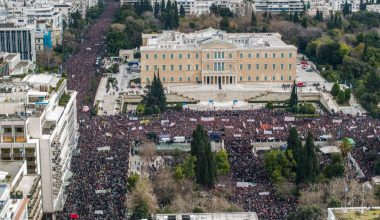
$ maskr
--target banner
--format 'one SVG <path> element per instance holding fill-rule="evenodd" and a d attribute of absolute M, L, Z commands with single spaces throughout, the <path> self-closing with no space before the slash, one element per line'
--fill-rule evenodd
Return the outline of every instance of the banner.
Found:
<path fill-rule="evenodd" d="M 288 122 L 293 121 L 295 121 L 295 117 L 286 117 L 285 116 L 284 121 Z"/>
<path fill-rule="evenodd" d="M 201 117 L 201 121 L 209 122 L 210 121 L 214 121 L 214 117 Z"/>

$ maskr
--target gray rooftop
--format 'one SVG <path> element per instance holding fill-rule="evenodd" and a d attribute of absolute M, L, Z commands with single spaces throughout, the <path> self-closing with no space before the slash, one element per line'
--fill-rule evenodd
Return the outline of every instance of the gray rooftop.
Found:
<path fill-rule="evenodd" d="M 23 194 L 28 195 L 32 194 L 32 192 L 35 187 L 38 183 L 41 177 L 40 175 L 36 175 L 28 174 L 30 175 L 25 175 L 20 182 L 17 188 L 17 190 L 19 190 L 23 192 Z"/>
<path fill-rule="evenodd" d="M 11 178 L 10 181 L 13 181 L 14 178 L 20 170 L 21 166 L 23 165 L 24 161 L 0 161 L 0 171 L 4 171 L 9 173 L 7 174 L 12 177 Z"/>
<path fill-rule="evenodd" d="M 141 47 L 141 50 L 158 49 L 164 50 L 166 49 L 187 50 L 191 49 L 204 48 L 211 44 L 215 44 L 224 45 L 228 48 L 249 49 L 296 49 L 293 45 L 289 45 L 281 40 L 281 35 L 277 33 L 231 33 L 211 28 L 202 30 L 191 33 L 183 33 L 176 31 L 165 31 L 160 34 L 144 34 L 143 38 L 147 39 L 147 45 Z"/>

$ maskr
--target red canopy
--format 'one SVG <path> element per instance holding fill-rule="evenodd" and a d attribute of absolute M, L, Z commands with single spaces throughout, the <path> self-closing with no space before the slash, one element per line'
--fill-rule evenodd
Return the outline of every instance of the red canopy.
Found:
<path fill-rule="evenodd" d="M 70 215 L 70 219 L 79 219 L 79 215 L 75 213 L 71 213 Z"/>

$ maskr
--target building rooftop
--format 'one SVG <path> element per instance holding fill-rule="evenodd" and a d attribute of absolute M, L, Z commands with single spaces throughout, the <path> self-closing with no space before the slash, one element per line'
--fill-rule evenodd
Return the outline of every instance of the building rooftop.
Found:
<path fill-rule="evenodd" d="M 32 75 L 28 75 L 23 81 L 28 82 L 34 84 L 49 84 L 49 85 L 54 82 L 55 75 L 49 74 L 30 74 Z"/>
<path fill-rule="evenodd" d="M 281 35 L 277 33 L 228 33 L 224 31 L 210 28 L 190 33 L 183 33 L 176 31 L 164 31 L 160 34 L 144 34 L 142 39 L 146 39 L 146 46 L 142 46 L 141 50 L 159 49 L 166 50 L 164 49 L 175 50 L 184 50 L 202 48 L 207 48 L 208 45 L 213 44 L 217 44 L 222 46 L 225 48 L 252 49 L 278 49 L 276 48 L 285 49 L 297 49 L 292 45 L 288 45 L 281 40 Z"/>
<path fill-rule="evenodd" d="M 328 211 L 328 220 L 361 220 L 378 219 L 378 218 L 380 214 L 380 207 L 370 207 L 372 208 L 366 207 L 351 207 L 347 208 L 329 208 Z"/>
<path fill-rule="evenodd" d="M 25 161 L 0 161 L 0 171 L 4 172 L 4 174 L 7 173 L 6 176 L 10 176 L 10 179 L 8 180 L 7 181 L 13 181 L 13 179 L 17 174 L 20 170 L 24 162 Z M 0 181 L 6 181 L 4 176 L 4 179 L 0 179 Z"/>
<path fill-rule="evenodd" d="M 27 174 L 29 175 L 25 175 L 19 183 L 17 190 L 18 190 L 22 191 L 24 195 L 30 195 L 35 187 L 38 183 L 41 177 L 40 175 L 35 175 Z"/>

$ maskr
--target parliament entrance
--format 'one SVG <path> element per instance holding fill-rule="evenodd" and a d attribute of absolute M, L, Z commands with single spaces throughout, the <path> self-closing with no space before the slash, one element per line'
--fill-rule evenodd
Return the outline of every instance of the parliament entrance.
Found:
<path fill-rule="evenodd" d="M 223 75 L 219 76 L 215 75 L 209 75 L 205 76 L 205 75 L 201 78 L 203 79 L 202 82 L 203 85 L 235 85 L 236 83 L 236 77 L 238 76 L 232 75 L 234 76 L 228 75 Z"/>

